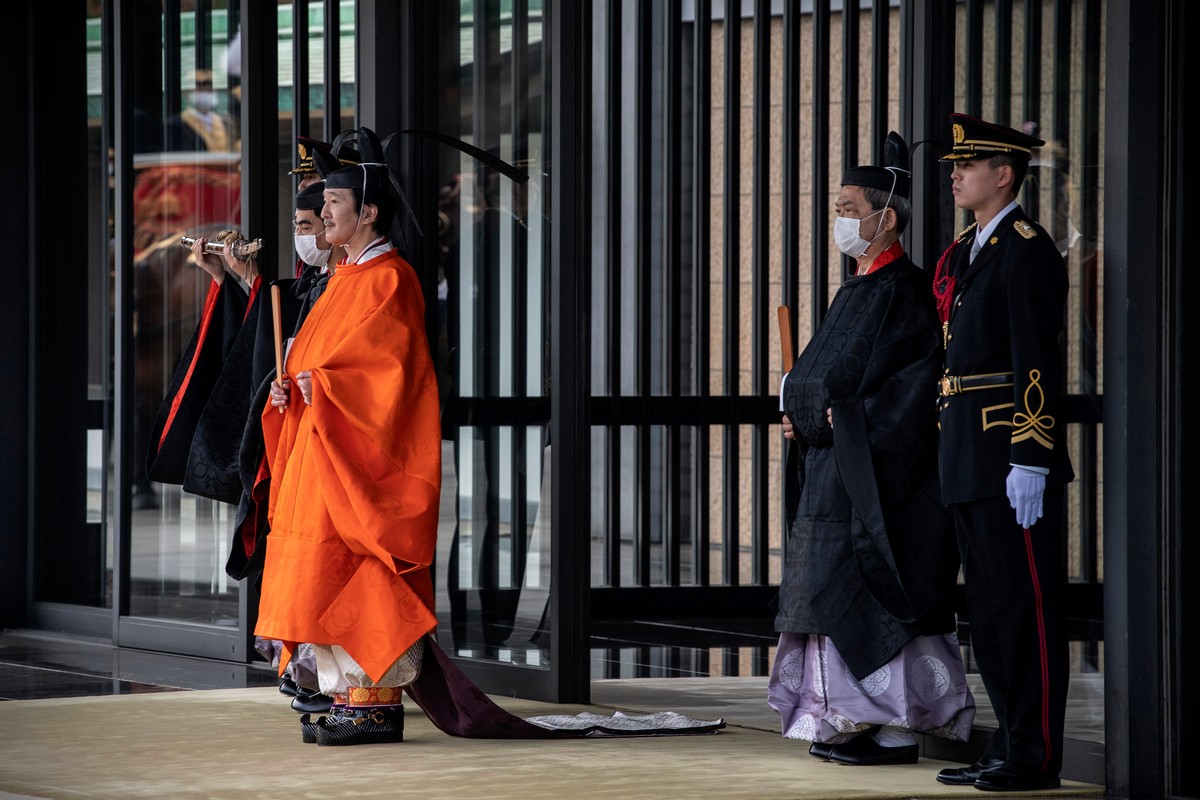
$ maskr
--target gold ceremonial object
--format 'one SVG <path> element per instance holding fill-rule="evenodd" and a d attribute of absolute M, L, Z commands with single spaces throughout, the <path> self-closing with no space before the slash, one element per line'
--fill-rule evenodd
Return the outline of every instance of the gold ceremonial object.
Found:
<path fill-rule="evenodd" d="M 231 254 L 236 261 L 243 262 L 259 254 L 263 248 L 263 239 L 246 240 L 238 237 L 231 245 Z M 204 250 L 207 254 L 222 255 L 224 251 L 224 244 L 219 241 L 207 241 Z M 190 249 L 198 237 L 182 236 L 180 246 Z"/>

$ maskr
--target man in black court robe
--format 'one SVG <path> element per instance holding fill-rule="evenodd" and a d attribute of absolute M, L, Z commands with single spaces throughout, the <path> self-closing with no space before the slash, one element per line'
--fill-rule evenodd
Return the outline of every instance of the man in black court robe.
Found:
<path fill-rule="evenodd" d="M 183 486 L 189 492 L 214 499 L 236 502 L 236 471 L 209 468 L 220 455 L 220 442 L 239 437 L 244 422 L 250 392 L 242 386 L 231 387 L 231 375 L 245 377 L 245 370 L 238 367 L 249 347 L 246 329 L 253 331 L 258 305 L 257 300 L 262 279 L 253 260 L 239 262 L 229 259 L 230 272 L 237 270 L 238 280 L 232 279 L 221 263 L 222 256 L 200 254 L 194 256 L 207 273 L 213 276 L 199 322 L 174 373 L 150 434 L 147 471 L 151 480 Z M 218 435 L 197 432 L 209 428 L 204 419 L 212 417 L 210 406 L 221 406 L 220 421 L 229 429 Z M 208 239 L 199 236 L 193 254 Z M 193 453 L 198 444 L 204 456 Z"/>
<path fill-rule="evenodd" d="M 899 240 L 909 218 L 907 149 L 889 139 L 904 165 L 891 168 L 868 166 L 847 170 L 838 199 L 834 234 L 841 251 L 856 260 L 857 272 L 840 287 L 824 319 L 786 377 L 781 394 L 786 435 L 792 438 L 784 487 L 789 530 L 775 626 L 781 637 L 769 689 L 769 701 L 781 713 L 785 737 L 812 740 L 811 755 L 852 765 L 916 763 L 918 750 L 913 730 L 965 740 L 975 712 L 955 634 L 955 586 L 959 564 L 950 515 L 941 503 L 937 477 L 937 435 L 933 390 L 940 368 L 940 334 L 928 276 L 908 259 Z"/>
<path fill-rule="evenodd" d="M 777 619 L 777 629 L 830 634 L 856 677 L 865 677 L 914 636 L 954 631 L 953 590 L 959 564 L 948 512 L 941 504 L 937 483 L 935 410 L 931 396 L 940 368 L 937 324 L 929 297 L 929 278 L 904 255 L 874 274 L 849 279 L 838 292 L 821 327 L 800 356 L 785 381 L 784 409 L 795 430 L 796 470 L 788 474 L 792 527 Z"/>

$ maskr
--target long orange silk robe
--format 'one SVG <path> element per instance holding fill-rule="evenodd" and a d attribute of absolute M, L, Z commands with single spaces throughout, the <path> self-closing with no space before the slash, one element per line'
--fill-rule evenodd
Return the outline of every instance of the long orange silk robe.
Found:
<path fill-rule="evenodd" d="M 414 269 L 393 250 L 361 264 L 341 265 L 297 334 L 284 365 L 288 377 L 309 369 L 312 374 L 312 404 L 306 405 L 294 380 L 285 414 L 269 404 L 261 415 L 267 456 L 271 461 L 270 521 L 256 634 L 284 642 L 281 672 L 298 642 L 343 646 L 375 682 L 406 649 L 436 626 L 430 567 L 435 550 L 441 477 L 441 439 L 437 382 L 424 328 L 424 300 Z"/>

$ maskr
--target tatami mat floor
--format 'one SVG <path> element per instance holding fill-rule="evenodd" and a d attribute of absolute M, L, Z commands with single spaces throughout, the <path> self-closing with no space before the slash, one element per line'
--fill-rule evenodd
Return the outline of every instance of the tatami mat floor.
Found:
<path fill-rule="evenodd" d="M 292 798 L 391 797 L 452 798 L 855 798 L 982 797 L 978 790 L 942 786 L 933 779 L 938 769 L 953 763 L 924 756 L 917 765 L 866 768 L 846 767 L 808 757 L 806 743 L 782 739 L 777 716 L 764 704 L 766 677 L 660 678 L 593 681 L 591 706 L 565 706 L 508 698 L 493 698 L 518 716 L 566 713 L 648 713 L 666 709 L 702 719 L 724 718 L 728 727 L 712 735 L 561 741 L 469 740 L 445 736 L 410 702 L 403 744 L 330 749 L 301 743 L 297 715 L 278 692 L 269 669 L 123 650 L 102 644 L 11 631 L 0 634 L 0 696 L 10 702 L 0 702 L 0 798 L 240 798 L 270 794 Z M 1068 780 L 1050 796 L 1104 796 L 1102 787 Z"/>

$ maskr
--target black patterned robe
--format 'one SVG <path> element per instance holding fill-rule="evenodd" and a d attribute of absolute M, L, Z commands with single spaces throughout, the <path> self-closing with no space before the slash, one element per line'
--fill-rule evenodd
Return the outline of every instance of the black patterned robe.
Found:
<path fill-rule="evenodd" d="M 862 678 L 887 662 L 913 637 L 954 631 L 954 594 L 959 562 L 951 518 L 941 502 L 937 482 L 937 434 L 934 389 L 941 365 L 940 329 L 927 276 L 905 256 L 867 275 L 848 279 L 836 295 L 824 322 L 796 361 L 783 386 L 784 410 L 796 430 L 784 484 L 790 525 L 775 630 L 829 636 L 856 677 Z M 826 408 L 832 408 L 833 428 L 826 421 Z"/>

